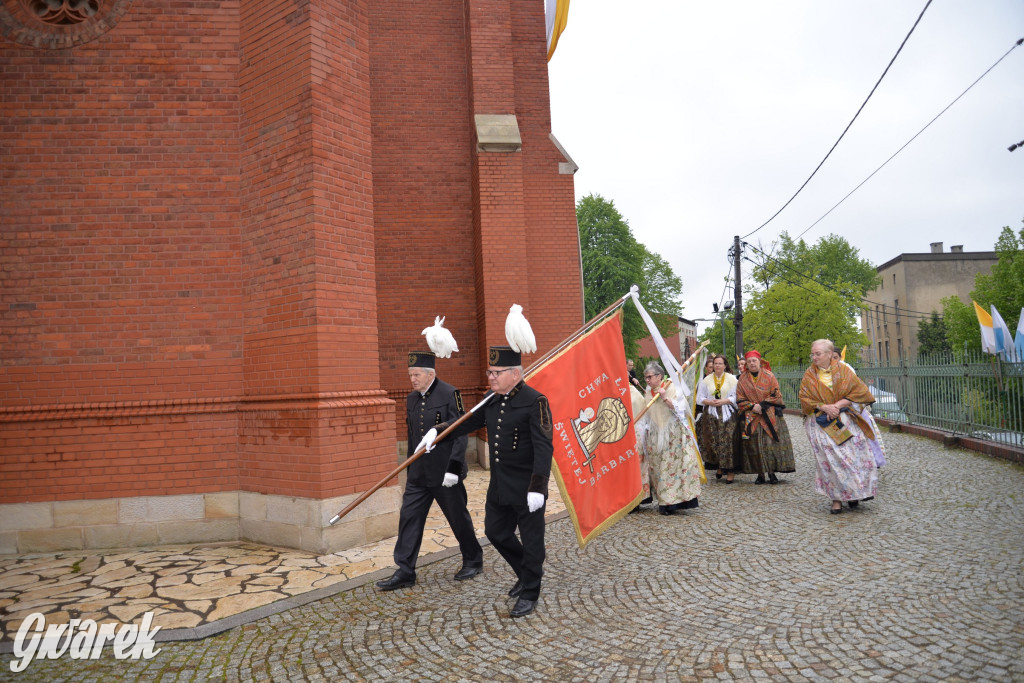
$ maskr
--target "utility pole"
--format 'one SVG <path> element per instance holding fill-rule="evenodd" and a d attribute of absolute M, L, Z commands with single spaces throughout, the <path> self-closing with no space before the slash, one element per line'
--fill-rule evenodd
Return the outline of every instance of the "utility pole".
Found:
<path fill-rule="evenodd" d="M 735 353 L 737 357 L 742 357 L 744 352 L 743 345 L 743 324 L 742 301 L 741 274 L 741 249 L 740 238 L 737 234 L 734 238 L 733 252 L 734 260 L 734 276 L 735 284 L 734 293 L 735 309 L 734 318 L 735 340 Z"/>

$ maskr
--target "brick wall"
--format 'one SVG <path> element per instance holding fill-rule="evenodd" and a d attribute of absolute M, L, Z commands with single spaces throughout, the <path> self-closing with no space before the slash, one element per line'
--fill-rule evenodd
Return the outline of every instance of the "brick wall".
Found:
<path fill-rule="evenodd" d="M 242 375 L 242 302 L 238 173 L 237 2 L 182 2 L 171 12 L 157 2 L 137 2 L 113 30 L 70 50 L 45 50 L 0 41 L 0 90 L 2 101 L 0 276 L 0 473 L 4 502 L 131 495 L 142 490 L 159 493 L 206 491 L 237 486 L 233 419 L 227 419 L 215 402 L 238 394 Z"/>
<path fill-rule="evenodd" d="M 580 284 L 572 178 L 558 175 L 559 154 L 550 141 L 542 4 L 505 0 L 385 3 L 249 1 L 119 2 L 112 28 L 54 50 L 0 33 L 0 202 L 0 449 L 1 503 L 238 491 L 327 499 L 361 492 L 392 468 L 405 428 L 400 402 L 408 390 L 406 352 L 426 345 L 420 331 L 444 314 L 461 352 L 437 366 L 473 403 L 482 394 L 486 346 L 504 342 L 503 323 L 511 303 L 523 304 L 543 352 L 581 324 Z M 473 118 L 476 113 L 515 114 L 524 141 L 521 153 L 477 154 Z"/>

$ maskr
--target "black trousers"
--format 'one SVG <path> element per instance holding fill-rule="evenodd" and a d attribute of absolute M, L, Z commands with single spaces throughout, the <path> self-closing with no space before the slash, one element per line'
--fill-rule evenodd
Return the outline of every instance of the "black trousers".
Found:
<path fill-rule="evenodd" d="M 436 500 L 459 544 L 464 566 L 479 567 L 483 566 L 483 552 L 474 530 L 472 519 L 467 508 L 467 494 L 464 483 L 460 481 L 452 487 L 424 487 L 411 484 L 406 485 L 400 515 L 398 534 L 394 551 L 394 560 L 401 576 L 414 578 L 416 563 L 430 506 Z"/>
<path fill-rule="evenodd" d="M 545 511 L 546 505 L 531 513 L 525 503 L 520 506 L 505 506 L 493 504 L 489 499 L 485 507 L 485 534 L 493 546 L 510 566 L 524 587 L 521 597 L 528 600 L 538 600 L 543 572 L 542 566 L 545 558 Z M 522 541 L 515 533 L 517 527 Z"/>

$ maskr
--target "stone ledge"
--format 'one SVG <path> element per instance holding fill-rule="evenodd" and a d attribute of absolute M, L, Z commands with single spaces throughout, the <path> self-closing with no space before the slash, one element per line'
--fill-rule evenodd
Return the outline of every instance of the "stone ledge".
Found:
<path fill-rule="evenodd" d="M 398 519 L 402 495 L 401 487 L 393 486 L 381 489 L 333 527 L 329 522 L 333 516 L 357 498 L 357 494 L 321 500 L 238 491 L 198 494 L 5 504 L 0 506 L 0 554 L 8 554 L 147 546 L 167 543 L 182 544 L 245 540 L 322 554 L 336 552 L 393 536 L 397 533 Z"/>

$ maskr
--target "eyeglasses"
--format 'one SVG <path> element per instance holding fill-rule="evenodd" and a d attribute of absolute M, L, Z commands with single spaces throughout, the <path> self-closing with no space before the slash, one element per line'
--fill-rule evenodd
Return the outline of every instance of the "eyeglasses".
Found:
<path fill-rule="evenodd" d="M 644 379 L 647 380 L 653 379 L 658 377 L 661 375 L 652 375 L 648 374 L 650 375 L 644 375 Z"/>
<path fill-rule="evenodd" d="M 505 368 L 507 369 L 495 370 L 488 370 L 484 372 L 488 378 L 496 378 L 502 373 L 511 371 L 515 368 Z"/>

